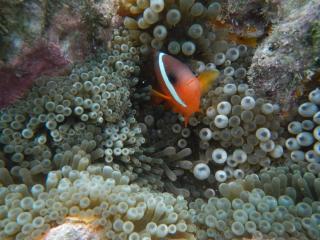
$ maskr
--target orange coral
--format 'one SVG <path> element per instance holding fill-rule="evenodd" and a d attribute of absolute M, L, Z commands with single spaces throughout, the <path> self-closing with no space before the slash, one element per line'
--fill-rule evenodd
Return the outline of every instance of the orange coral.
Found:
<path fill-rule="evenodd" d="M 244 32 L 238 33 L 234 32 L 233 30 L 233 26 L 227 22 L 216 20 L 217 21 L 213 21 L 212 24 L 215 29 L 229 29 L 228 36 L 227 36 L 229 41 L 239 44 L 243 44 L 255 48 L 257 45 L 257 37 L 254 36 L 254 34 L 257 30 L 258 31 L 255 27 L 249 26 L 246 28 Z"/>

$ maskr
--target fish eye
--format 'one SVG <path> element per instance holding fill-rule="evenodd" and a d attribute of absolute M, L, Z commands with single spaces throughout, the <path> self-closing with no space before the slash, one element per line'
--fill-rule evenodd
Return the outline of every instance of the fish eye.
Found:
<path fill-rule="evenodd" d="M 174 75 L 170 74 L 168 76 L 169 81 L 173 84 L 175 84 L 177 79 L 176 78 Z"/>

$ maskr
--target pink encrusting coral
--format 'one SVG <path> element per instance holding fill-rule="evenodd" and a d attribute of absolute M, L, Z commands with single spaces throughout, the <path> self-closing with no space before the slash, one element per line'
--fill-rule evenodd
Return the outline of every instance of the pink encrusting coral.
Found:
<path fill-rule="evenodd" d="M 72 12 L 68 7 L 64 7 L 54 15 L 50 27 L 48 28 L 47 35 L 48 40 L 53 43 L 60 46 L 62 52 L 66 56 L 73 62 L 78 61 L 83 61 L 90 53 L 90 45 L 88 39 L 88 33 L 89 29 L 83 21 L 81 21 L 81 17 L 79 12 Z"/>
<path fill-rule="evenodd" d="M 76 10 L 66 5 L 54 14 L 46 33 L 46 36 L 49 41 L 59 45 L 64 55 L 73 62 L 82 62 L 87 57 L 94 53 L 99 47 L 103 48 L 107 46 L 109 41 L 112 39 L 112 30 L 119 27 L 122 23 L 122 18 L 116 14 L 117 10 L 117 6 L 109 0 L 99 1 L 99 4 L 92 0 L 88 1 L 85 9 L 80 9 Z"/>
<path fill-rule="evenodd" d="M 62 55 L 59 48 L 54 44 L 50 43 L 40 42 L 37 47 L 25 51 L 25 53 L 15 59 L 11 64 L 1 67 L 0 68 L 0 108 L 4 108 L 13 103 L 18 99 L 23 96 L 26 91 L 31 87 L 33 82 L 38 78 L 43 75 L 50 76 L 55 76 L 60 74 L 70 62 Z"/>

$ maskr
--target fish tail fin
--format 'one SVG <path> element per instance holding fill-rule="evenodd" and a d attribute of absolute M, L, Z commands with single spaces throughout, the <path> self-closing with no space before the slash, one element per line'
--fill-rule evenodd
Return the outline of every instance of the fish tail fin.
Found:
<path fill-rule="evenodd" d="M 213 83 L 218 77 L 220 73 L 218 70 L 211 70 L 209 71 L 205 71 L 201 73 L 200 74 L 198 77 L 200 83 L 201 93 L 203 94 L 207 92 L 210 87 L 211 87 Z"/>

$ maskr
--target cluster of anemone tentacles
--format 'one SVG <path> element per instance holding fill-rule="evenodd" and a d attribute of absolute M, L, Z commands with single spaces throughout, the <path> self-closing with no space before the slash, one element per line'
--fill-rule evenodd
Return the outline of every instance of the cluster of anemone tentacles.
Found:
<path fill-rule="evenodd" d="M 0 126 L 0 239 L 19 239 L 76 239 L 80 237 L 88 239 L 127 239 L 131 240 L 176 239 L 239 239 L 243 237 L 287 239 L 319 239 L 320 227 L 319 126 L 319 90 L 311 91 L 308 102 L 301 105 L 298 110 L 303 119 L 289 124 L 288 131 L 297 137 L 284 139 L 285 128 L 279 124 L 279 106 L 259 96 L 245 83 L 247 63 L 252 51 L 244 45 L 238 45 L 224 41 L 224 33 L 210 27 L 212 20 L 220 18 L 221 4 L 215 1 L 173 0 L 122 0 L 120 6 L 128 16 L 124 21 L 124 27 L 114 30 L 109 49 L 94 60 L 74 67 L 70 76 L 39 81 L 25 98 L 16 104 L 1 111 Z M 215 84 L 201 99 L 201 111 L 193 116 L 188 127 L 183 126 L 181 116 L 158 107 L 140 107 L 148 97 L 148 86 L 142 89 L 139 77 L 141 59 L 152 47 L 185 58 L 197 75 L 206 70 L 218 69 L 221 75 Z M 202 51 L 209 45 L 213 45 L 209 52 Z"/>

